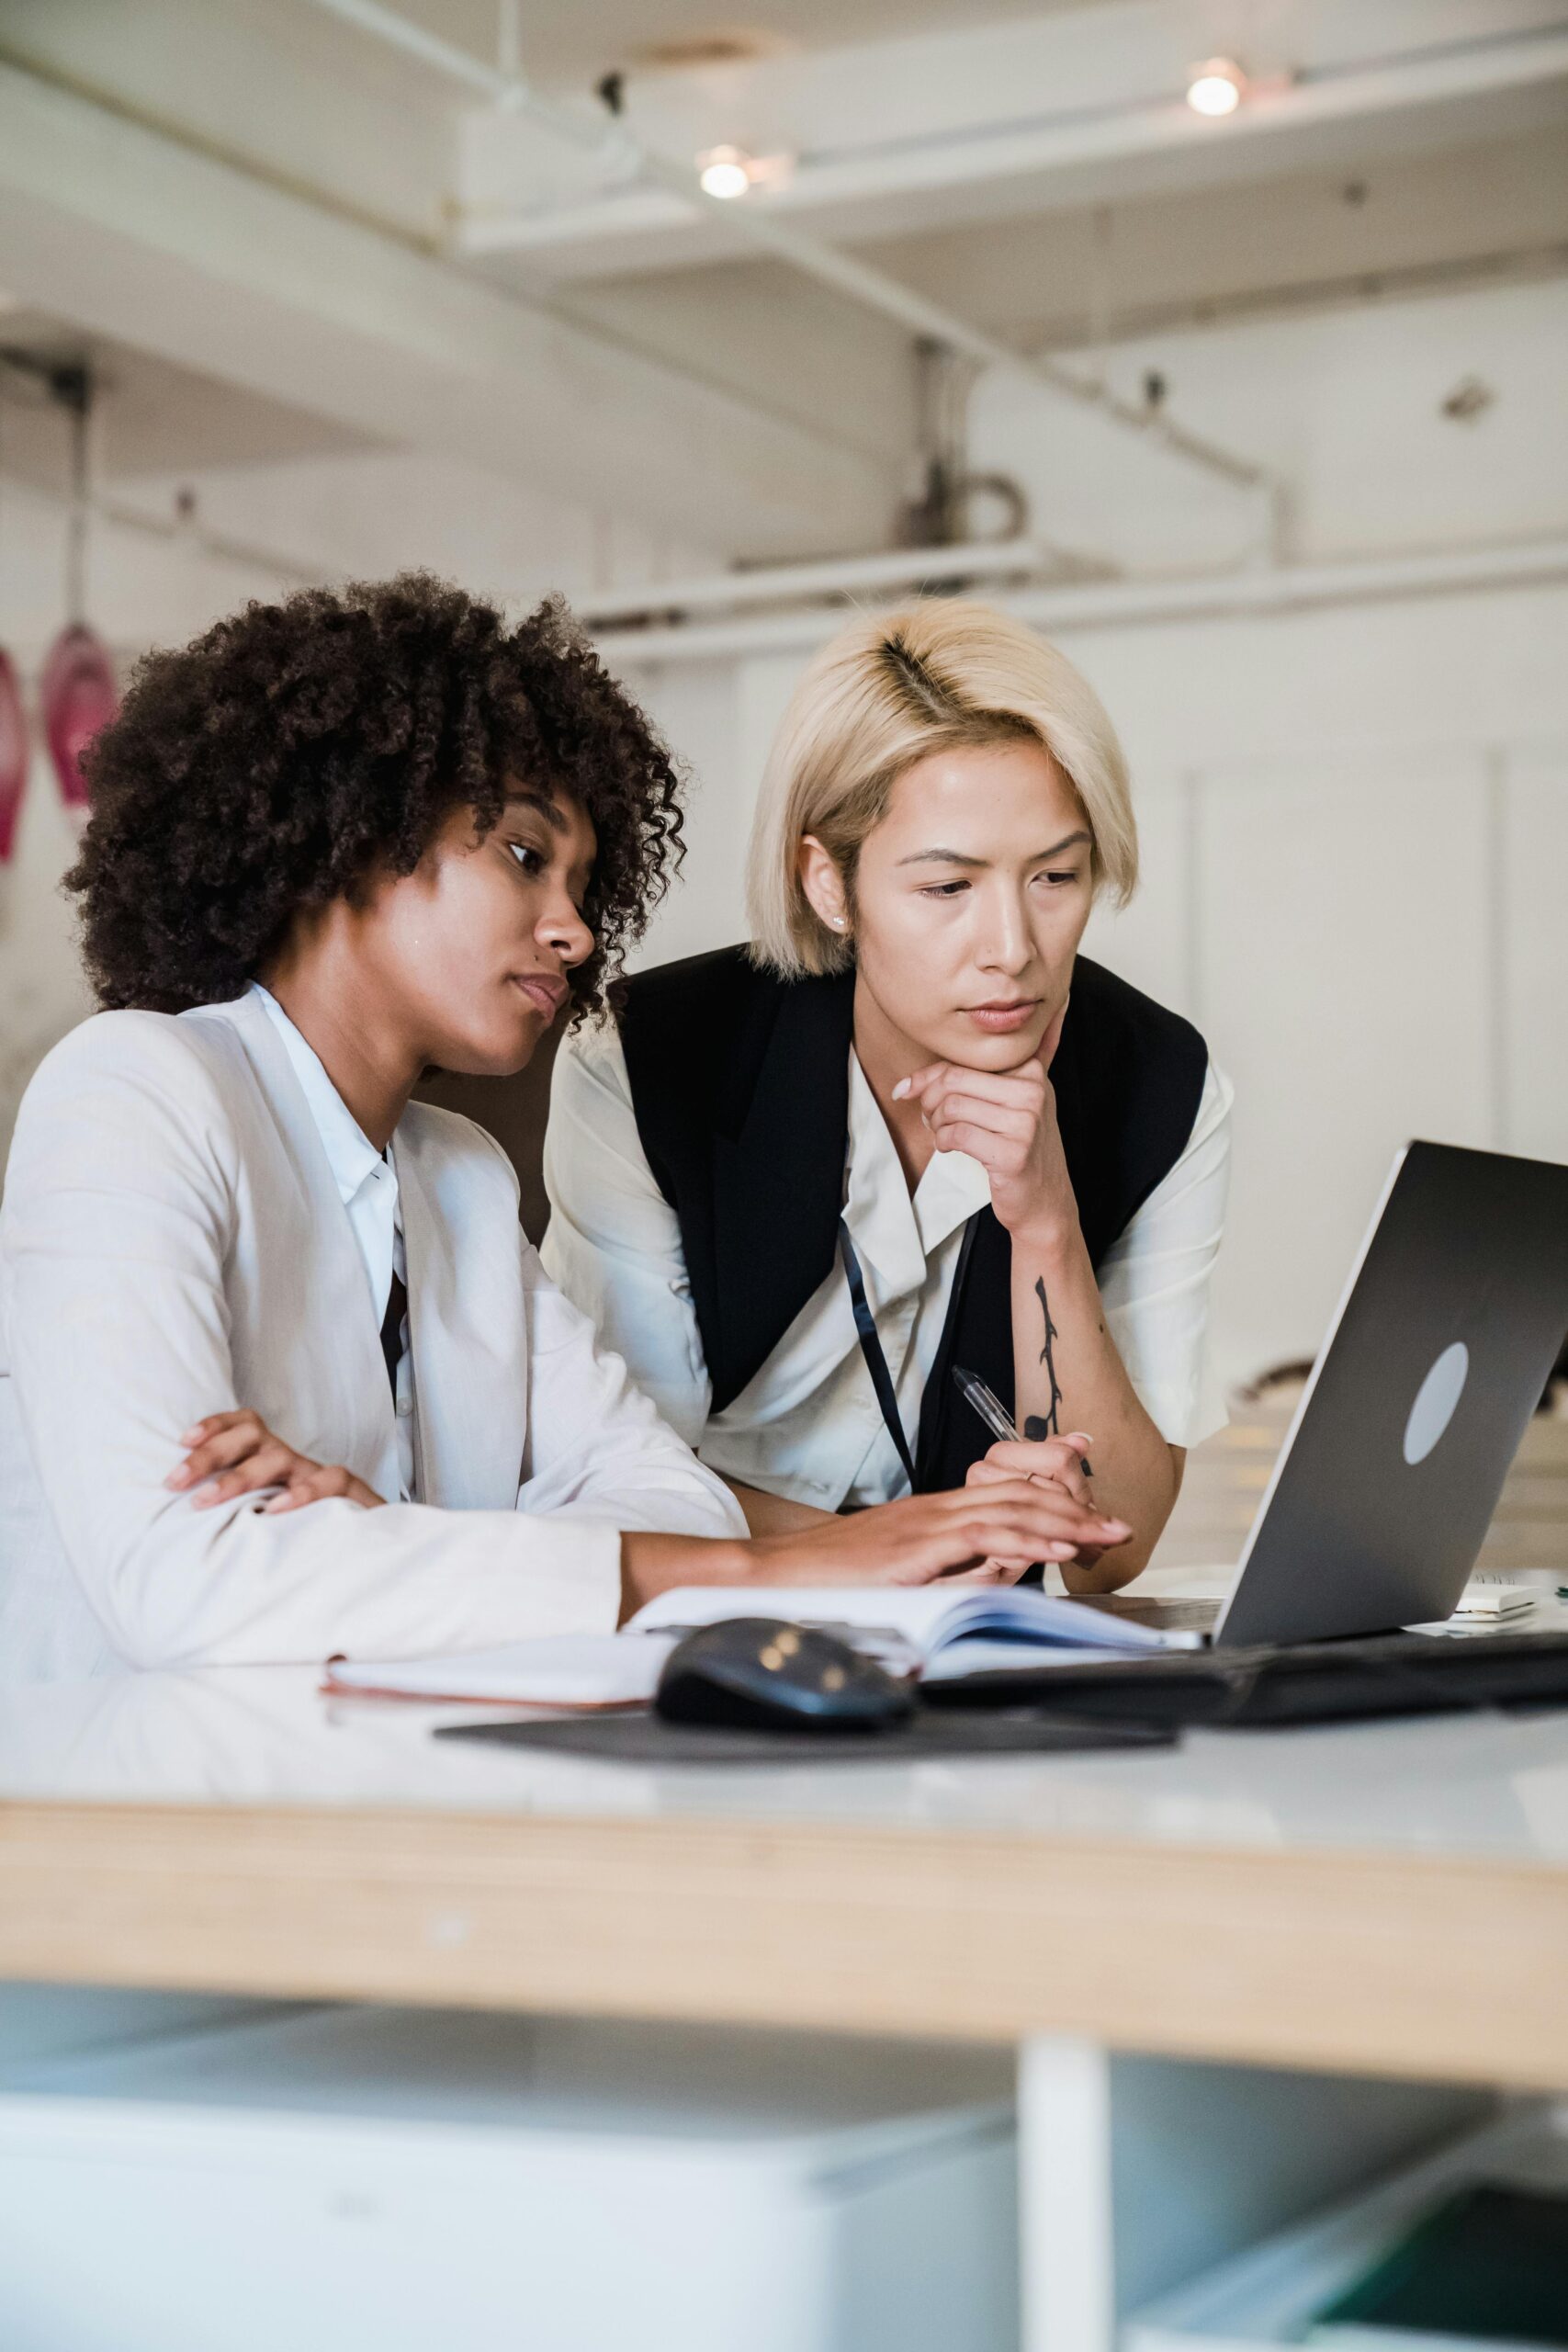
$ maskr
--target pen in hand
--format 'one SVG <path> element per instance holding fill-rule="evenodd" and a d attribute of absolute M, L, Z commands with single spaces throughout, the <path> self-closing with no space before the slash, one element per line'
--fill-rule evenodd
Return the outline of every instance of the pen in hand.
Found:
<path fill-rule="evenodd" d="M 995 1438 L 1004 1442 L 1018 1442 L 1019 1434 L 1014 1419 L 986 1383 L 974 1373 L 960 1366 L 953 1366 L 952 1378 L 959 1392 Z M 1093 1471 L 1088 1459 L 1079 1455 L 1080 1467 L 1086 1477 L 1092 1478 Z"/>
<path fill-rule="evenodd" d="M 979 1376 L 961 1366 L 952 1367 L 952 1378 L 960 1394 L 994 1437 L 1008 1443 L 1019 1441 L 1016 1424 L 1011 1415 Z M 1088 1551 L 1079 1550 L 1078 1566 L 1090 1568 L 1101 1555 L 1098 1547 Z M 1111 1540 L 1118 1542 L 1132 1532 L 1125 1522 L 1107 1522 Z M 1092 1478 L 1093 1471 L 1088 1460 L 1080 1454 L 1078 1460 L 1085 1479 Z"/>

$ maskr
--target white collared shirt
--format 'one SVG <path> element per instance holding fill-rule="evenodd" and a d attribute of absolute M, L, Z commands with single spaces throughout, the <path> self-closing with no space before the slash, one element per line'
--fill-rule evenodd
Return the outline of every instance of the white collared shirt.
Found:
<path fill-rule="evenodd" d="M 542 1252 L 550 1276 L 592 1319 L 660 1410 L 711 1469 L 746 1485 L 831 1510 L 874 1504 L 908 1491 L 908 1479 L 882 1416 L 861 1351 L 843 1272 L 837 1263 L 743 1392 L 710 1419 L 711 1392 L 674 1211 L 662 1196 L 641 1149 L 618 1033 L 604 1026 L 571 1033 L 556 1061 L 544 1170 L 553 1214 Z M 1231 1086 L 1211 1063 L 1192 1133 L 1180 1157 L 1107 1254 L 1097 1274 L 1108 1325 L 1135 1392 L 1168 1444 L 1190 1448 L 1224 1425 L 1226 1415 L 1207 1359 L 1210 1275 L 1223 1229 L 1228 1179 Z M 986 1171 L 964 1153 L 934 1154 L 911 1197 L 890 1132 L 852 1047 L 844 1213 L 912 1452 L 926 1379 L 937 1354 L 966 1220 L 990 1200 Z"/>
<path fill-rule="evenodd" d="M 309 1108 L 350 1225 L 366 1275 L 378 1331 L 385 1319 L 394 1271 L 406 1286 L 407 1271 L 397 1175 L 391 1150 L 378 1152 L 355 1119 L 313 1049 L 272 994 L 258 982 L 251 982 L 251 992 L 262 1001 L 280 1037 Z M 413 1369 L 406 1311 L 400 1323 L 394 1389 L 401 1501 L 413 1499 L 416 1472 Z"/>

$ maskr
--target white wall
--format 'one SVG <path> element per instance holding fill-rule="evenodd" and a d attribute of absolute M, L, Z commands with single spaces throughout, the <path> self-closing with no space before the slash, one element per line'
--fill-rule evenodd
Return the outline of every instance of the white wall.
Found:
<path fill-rule="evenodd" d="M 56 782 L 34 726 L 34 752 L 11 863 L 0 868 L 0 1163 L 8 1145 L 17 1103 L 37 1061 L 92 1005 L 76 960 L 74 914 L 58 887 L 73 855 L 76 837 L 59 798 Z M 275 582 L 238 567 L 205 560 L 189 547 L 99 526 L 93 533 L 90 611 L 118 655 L 160 639 L 178 641 L 250 594 L 269 593 Z M 30 712 L 42 653 L 62 622 L 65 514 L 59 503 L 8 481 L 0 484 L 0 638 L 17 664 Z"/>
<path fill-rule="evenodd" d="M 1095 916 L 1089 948 L 1200 1023 L 1238 1087 L 1232 1217 L 1215 1301 L 1221 1370 L 1231 1379 L 1315 1348 L 1393 1151 L 1413 1134 L 1568 1159 L 1568 1060 L 1561 1043 L 1568 973 L 1568 593 L 1552 587 L 1249 619 L 1080 632 L 1062 641 L 1103 696 L 1130 750 L 1144 845 L 1145 886 L 1129 911 Z M 647 961 L 736 938 L 743 837 L 767 741 L 801 664 L 794 655 L 644 673 L 637 683 L 699 770 L 688 883 L 649 933 Z"/>
<path fill-rule="evenodd" d="M 1289 487 L 1291 556 L 1304 561 L 1530 538 L 1568 528 L 1568 287 L 1558 280 L 1177 334 L 1114 348 L 1104 362 L 1110 387 L 1136 405 L 1151 370 L 1165 381 L 1167 410 L 1182 424 L 1280 478 Z M 1136 570 L 1195 568 L 1235 561 L 1258 546 L 1264 514 L 1258 501 L 1224 489 L 1014 377 L 990 376 L 977 387 L 971 413 L 972 462 L 1012 472 L 1029 494 L 1036 526 L 1070 546 L 1088 548 Z M 1491 404 L 1468 419 L 1446 416 L 1442 402 L 1471 377 L 1491 392 Z M 1091 372 L 1093 354 L 1072 354 L 1075 369 Z"/>
<path fill-rule="evenodd" d="M 33 760 L 12 861 L 0 868 L 0 1165 L 7 1148 L 17 1104 L 37 1062 L 92 1006 L 76 964 L 72 917 L 59 893 L 59 881 L 73 854 L 76 836 L 62 805 L 45 757 Z"/>

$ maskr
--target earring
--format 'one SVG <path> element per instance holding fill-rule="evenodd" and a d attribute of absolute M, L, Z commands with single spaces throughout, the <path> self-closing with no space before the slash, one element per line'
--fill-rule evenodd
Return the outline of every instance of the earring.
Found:
<path fill-rule="evenodd" d="M 845 918 L 841 915 L 831 918 L 835 927 L 841 929 L 844 927 Z"/>

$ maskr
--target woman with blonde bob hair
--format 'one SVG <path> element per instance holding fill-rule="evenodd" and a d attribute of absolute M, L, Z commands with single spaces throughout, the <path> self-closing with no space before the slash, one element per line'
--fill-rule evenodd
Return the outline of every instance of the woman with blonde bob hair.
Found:
<path fill-rule="evenodd" d="M 754 1532 L 784 1532 L 818 1515 L 1023 1476 L 1100 1518 L 1046 1547 L 1072 1590 L 1111 1589 L 1137 1575 L 1170 1513 L 1187 1449 L 1223 1424 L 1204 1363 L 1209 1278 L 1225 1209 L 1230 1093 L 1194 1029 L 1077 951 L 1098 895 L 1125 903 L 1138 880 L 1137 836 L 1121 746 L 1095 692 L 1062 654 L 1021 623 L 976 603 L 933 599 L 854 623 L 811 662 L 786 712 L 761 785 L 749 861 L 750 943 L 637 976 L 614 1025 L 573 1036 L 557 1065 L 545 1173 L 554 1204 L 546 1261 L 674 1425 L 736 1491 Z M 997 1442 L 973 1400 L 976 1376 L 1023 1431 Z"/>

